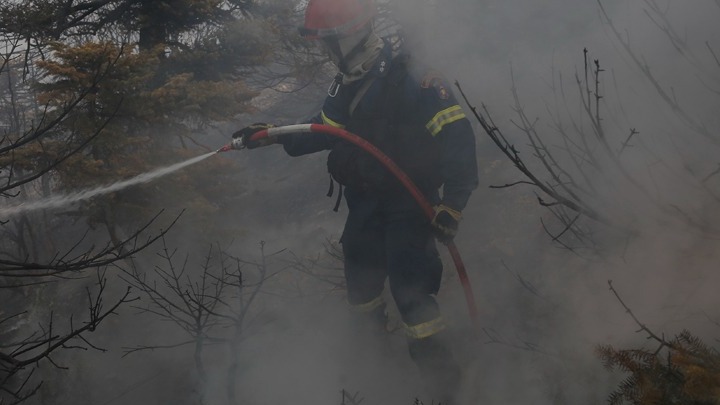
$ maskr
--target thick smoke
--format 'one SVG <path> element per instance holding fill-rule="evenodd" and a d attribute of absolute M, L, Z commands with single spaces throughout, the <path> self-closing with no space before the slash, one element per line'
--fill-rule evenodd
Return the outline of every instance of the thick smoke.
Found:
<path fill-rule="evenodd" d="M 501 189 L 488 188 L 520 180 L 521 176 L 477 125 L 476 134 L 481 183 L 466 210 L 457 243 L 466 263 L 481 312 L 481 333 L 471 331 L 461 287 L 451 261 L 445 256 L 445 281 L 438 300 L 454 326 L 456 354 L 466 368 L 462 393 L 467 403 L 602 404 L 621 376 L 607 372 L 592 351 L 600 343 L 625 348 L 651 345 L 607 286 L 609 279 L 635 315 L 657 333 L 670 336 L 686 328 L 710 342 L 717 334 L 718 306 L 717 241 L 657 206 L 675 207 L 709 226 L 718 225 L 718 201 L 689 179 L 711 174 L 717 166 L 717 144 L 692 129 L 669 107 L 620 43 L 596 1 L 395 0 L 388 5 L 405 30 L 418 59 L 443 71 L 450 81 L 458 80 L 474 106 L 486 105 L 497 125 L 510 137 L 528 163 L 534 160 L 526 138 L 516 126 L 512 88 L 516 89 L 525 113 L 533 118 L 549 145 L 561 145 L 552 123 L 552 112 L 561 112 L 566 123 L 581 116 L 575 74 L 584 79 L 583 48 L 602 65 L 603 122 L 614 145 L 618 148 L 634 127 L 639 132 L 622 163 L 652 192 L 653 200 L 641 194 L 612 167 L 592 179 L 602 199 L 592 202 L 619 223 L 633 225 L 629 236 L 589 220 L 599 249 L 571 252 L 552 241 L 543 226 L 557 232 L 563 229 L 538 202 L 533 187 L 524 185 Z M 237 208 L 222 217 L 246 230 L 233 244 L 237 254 L 257 261 L 257 243 L 263 240 L 268 251 L 288 249 L 273 261 L 286 289 L 263 295 L 258 304 L 262 314 L 240 341 L 239 396 L 257 404 L 297 403 L 338 404 L 343 389 L 370 404 L 412 404 L 416 397 L 430 404 L 415 368 L 407 356 L 400 330 L 379 341 L 355 329 L 340 292 L 304 281 L 287 266 L 289 262 L 325 256 L 326 242 L 337 243 L 346 208 L 332 213 L 333 199 L 325 198 L 327 178 L 323 153 L 292 160 L 276 147 L 236 155 L 244 170 L 237 180 Z M 713 1 L 642 1 L 602 0 L 602 5 L 616 28 L 661 84 L 692 117 L 718 136 L 718 82 L 705 82 L 703 77 L 717 77 L 720 70 L 711 50 L 720 56 L 720 7 Z M 197 377 L 177 369 L 192 370 L 190 350 L 153 353 L 139 361 L 106 356 L 108 372 L 95 377 L 101 384 L 117 380 L 117 385 L 87 403 L 178 403 L 199 394 L 187 388 Z M 224 403 L 226 352 L 216 349 L 204 395 L 208 403 Z M 679 54 L 662 28 L 660 15 L 645 12 L 656 3 L 692 52 L 691 63 Z M 321 103 L 324 91 L 315 89 L 313 94 L 287 95 L 284 104 L 302 104 L 294 119 L 301 120 Z M 242 118 L 249 122 L 287 120 L 287 110 L 280 109 Z M 162 336 L 169 327 L 148 321 L 146 336 Z M 560 76 L 568 103 L 556 102 Z M 711 177 L 704 185 L 717 190 L 719 179 Z M 117 325 L 137 325 L 130 314 Z M 137 333 L 129 329 L 118 337 L 126 341 Z M 343 273 L 337 268 L 326 273 L 336 277 Z M 95 364 L 80 355 L 78 364 Z M 542 167 L 534 162 L 532 168 L 542 174 Z"/>
<path fill-rule="evenodd" d="M 591 179 L 602 199 L 591 203 L 609 215 L 616 225 L 632 227 L 632 235 L 621 235 L 595 222 L 595 239 L 602 247 L 598 255 L 564 250 L 543 230 L 544 224 L 557 233 L 563 228 L 539 204 L 530 185 L 498 190 L 486 188 L 521 180 L 521 174 L 507 162 L 479 127 L 477 133 L 482 182 L 465 214 L 459 245 L 466 255 L 474 285 L 486 314 L 482 322 L 490 334 L 458 348 L 472 354 L 474 375 L 468 395 L 473 402 L 602 403 L 616 377 L 608 374 L 593 355 L 593 347 L 603 343 L 625 348 L 646 346 L 645 335 L 635 333 L 638 327 L 608 288 L 609 279 L 633 312 L 655 332 L 672 336 L 686 328 L 711 342 L 717 334 L 717 299 L 712 290 L 719 280 L 714 269 L 718 259 L 715 239 L 705 231 L 717 225 L 717 198 L 697 181 L 717 169 L 717 142 L 701 132 L 705 129 L 716 138 L 718 134 L 718 76 L 717 49 L 720 44 L 720 30 L 716 24 L 720 9 L 714 2 L 694 3 L 692 8 L 678 2 L 530 2 L 408 2 L 398 4 L 409 32 L 423 39 L 420 55 L 426 62 L 440 67 L 451 81 L 457 79 L 475 107 L 486 105 L 497 125 L 510 138 L 536 173 L 544 173 L 517 124 L 512 89 L 516 90 L 523 108 L 555 155 L 562 156 L 562 140 L 554 129 L 554 114 L 559 114 L 567 126 L 582 121 L 576 78 L 584 79 L 584 48 L 592 68 L 596 59 L 601 65 L 601 113 L 609 142 L 619 149 L 634 128 L 638 133 L 622 156 L 622 165 L 639 184 L 630 183 L 610 160 L 600 162 L 608 168 Z M 457 281 L 451 280 L 441 296 L 462 322 L 463 305 Z M 680 115 L 657 90 L 661 89 L 684 110 Z M 613 30 L 629 43 L 632 55 L 623 47 Z M 717 180 L 711 178 L 702 185 L 717 190 Z M 567 102 L 558 102 L 560 82 Z M 642 69 L 647 65 L 658 88 Z M 639 191 L 638 185 L 648 189 L 648 196 Z"/>

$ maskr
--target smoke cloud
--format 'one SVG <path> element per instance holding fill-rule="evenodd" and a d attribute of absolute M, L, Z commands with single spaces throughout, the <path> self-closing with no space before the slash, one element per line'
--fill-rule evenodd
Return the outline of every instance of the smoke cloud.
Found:
<path fill-rule="evenodd" d="M 638 132 L 632 147 L 621 155 L 628 171 L 651 191 L 652 199 L 643 195 L 605 160 L 608 171 L 591 179 L 602 199 L 591 202 L 621 224 L 629 224 L 636 231 L 629 235 L 583 218 L 598 248 L 572 252 L 553 242 L 543 226 L 556 233 L 563 229 L 538 202 L 535 188 L 524 185 L 500 189 L 488 188 L 521 180 L 521 175 L 476 125 L 476 135 L 481 183 L 466 209 L 457 242 L 479 302 L 482 331 L 475 335 L 470 326 L 462 290 L 449 257 L 444 257 L 445 277 L 438 301 L 453 325 L 455 353 L 465 368 L 462 396 L 466 403 L 603 404 L 621 376 L 607 372 L 592 351 L 600 343 L 622 348 L 652 346 L 607 286 L 609 279 L 633 313 L 653 331 L 670 336 L 686 328 L 711 343 L 717 334 L 719 284 L 717 239 L 658 208 L 658 204 L 688 213 L 709 228 L 718 224 L 717 177 L 701 183 L 691 181 L 711 174 L 718 164 L 717 144 L 687 123 L 698 122 L 719 138 L 718 65 L 715 55 L 720 55 L 720 8 L 717 1 L 595 1 L 395 0 L 389 5 L 403 26 L 418 59 L 443 71 L 450 81 L 458 80 L 473 106 L 486 105 L 495 122 L 539 173 L 543 172 L 517 126 L 512 89 L 516 89 L 524 110 L 559 155 L 562 142 L 553 125 L 554 111 L 568 124 L 582 115 L 575 76 L 584 79 L 583 49 L 605 69 L 601 77 L 602 111 L 608 138 L 618 149 L 634 127 Z M 398 330 L 379 342 L 356 330 L 345 308 L 343 294 L 322 283 L 314 284 L 286 269 L 278 277 L 298 289 L 263 295 L 257 305 L 262 314 L 243 336 L 240 347 L 239 393 L 250 403 L 342 403 L 341 390 L 363 397 L 366 404 L 412 404 L 416 397 L 430 404 Z M 264 241 L 268 252 L 286 249 L 273 263 L 277 270 L 296 258 L 326 257 L 326 244 L 336 245 L 347 208 L 333 213 L 334 199 L 323 198 L 328 188 L 324 154 L 291 159 L 278 148 L 266 148 L 233 156 L 244 169 L 236 185 L 238 206 L 222 218 L 245 230 L 233 243 L 234 254 L 258 260 L 258 241 Z M 177 373 L 177 369 L 190 368 L 190 350 L 152 353 L 141 361 L 106 357 L 106 364 L 121 376 L 94 376 L 101 384 L 117 377 L 121 382 L 106 402 L 91 397 L 93 403 L 158 403 L 198 394 L 177 388 L 196 377 Z M 223 403 L 226 351 L 214 349 L 205 396 L 208 403 Z M 672 109 L 614 35 L 613 26 L 628 41 L 639 60 L 648 65 L 657 81 L 690 115 L 684 120 Z M 297 122 L 320 106 L 324 88 L 309 88 L 306 92 L 285 96 L 283 105 L 298 104 Z M 663 27 L 665 17 L 692 52 L 688 59 L 679 54 Z M 248 122 L 286 120 L 287 110 L 279 108 L 244 117 Z M 147 322 L 148 335 L 168 333 L 168 327 Z M 332 262 L 329 275 L 340 277 L 339 262 Z M 121 326 L 138 321 L 129 315 L 118 321 Z M 561 81 L 567 102 L 558 96 Z M 125 341 L 137 333 L 128 329 Z M 656 3 L 663 14 L 651 12 Z"/>

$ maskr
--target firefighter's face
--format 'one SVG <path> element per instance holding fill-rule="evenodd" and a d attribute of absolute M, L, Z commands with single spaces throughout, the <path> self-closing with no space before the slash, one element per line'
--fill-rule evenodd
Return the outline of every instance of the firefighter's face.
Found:
<path fill-rule="evenodd" d="M 371 31 L 371 27 L 370 25 L 352 34 L 344 36 L 334 36 L 323 38 L 321 42 L 324 49 L 333 63 L 338 67 L 342 62 L 342 61 L 352 57 L 351 53 L 357 53 L 360 49 L 356 49 L 360 44 L 365 42 Z"/>
<path fill-rule="evenodd" d="M 335 37 L 331 37 L 329 38 L 325 38 L 320 41 L 322 45 L 323 50 L 333 63 L 337 66 L 340 62 L 343 56 L 342 53 L 342 49 L 337 38 Z"/>

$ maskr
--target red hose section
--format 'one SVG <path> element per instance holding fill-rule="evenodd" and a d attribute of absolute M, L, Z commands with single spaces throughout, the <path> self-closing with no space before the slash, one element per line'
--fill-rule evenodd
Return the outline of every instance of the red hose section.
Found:
<path fill-rule="evenodd" d="M 420 206 L 428 220 L 432 221 L 435 214 L 433 207 L 427 200 L 414 183 L 400 167 L 379 149 L 364 139 L 343 129 L 321 124 L 311 124 L 310 128 L 312 132 L 318 132 L 323 133 L 343 139 L 356 145 L 369 153 L 388 169 L 403 185 L 411 194 L 416 201 Z M 450 240 L 446 245 L 456 268 L 459 279 L 463 288 L 470 317 L 475 327 L 479 326 L 479 315 L 474 296 L 464 263 L 454 242 Z M 251 140 L 256 140 L 268 136 L 267 130 L 263 130 L 253 135 Z"/>

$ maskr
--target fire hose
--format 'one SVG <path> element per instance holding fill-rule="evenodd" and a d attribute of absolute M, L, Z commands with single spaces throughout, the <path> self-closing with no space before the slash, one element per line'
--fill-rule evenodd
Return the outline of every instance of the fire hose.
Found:
<path fill-rule="evenodd" d="M 326 125 L 316 124 L 300 124 L 268 128 L 253 134 L 250 140 L 255 141 L 265 138 L 275 140 L 281 135 L 295 133 L 307 133 L 311 132 L 322 133 L 339 138 L 354 144 L 370 154 L 375 158 L 397 178 L 417 202 L 427 218 L 432 221 L 435 214 L 433 207 L 406 173 L 393 161 L 379 149 L 366 140 L 354 134 L 342 129 Z M 463 289 L 470 317 L 475 327 L 479 325 L 479 315 L 474 296 L 464 263 L 454 242 L 450 241 L 445 243 L 456 268 L 459 279 Z M 231 143 L 221 148 L 216 152 L 223 152 L 231 150 L 244 148 L 237 139 Z"/>

